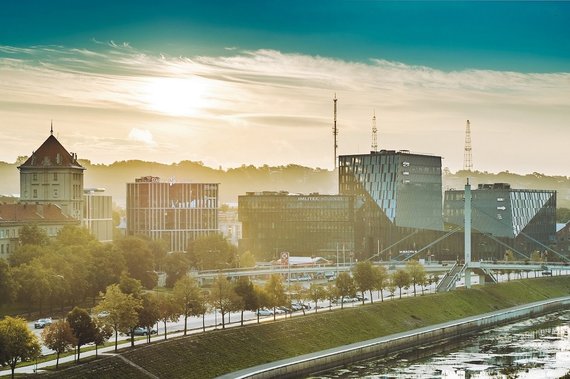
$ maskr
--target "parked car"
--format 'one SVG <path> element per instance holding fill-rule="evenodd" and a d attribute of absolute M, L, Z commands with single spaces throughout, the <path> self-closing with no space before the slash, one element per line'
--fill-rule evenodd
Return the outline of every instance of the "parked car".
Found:
<path fill-rule="evenodd" d="M 148 335 L 148 331 L 147 328 L 140 327 L 136 327 L 133 331 L 133 335 L 136 336 L 144 336 Z M 157 334 L 157 330 L 155 328 L 151 328 L 150 332 L 151 336 L 153 334 Z M 130 335 L 129 333 L 128 335 Z"/>
<path fill-rule="evenodd" d="M 269 316 L 273 315 L 273 311 L 268 309 L 262 308 L 258 310 L 257 313 L 258 316 Z"/>
<path fill-rule="evenodd" d="M 50 318 L 39 318 L 34 324 L 34 328 L 37 329 L 42 329 L 47 326 L 52 324 L 52 319 Z"/>

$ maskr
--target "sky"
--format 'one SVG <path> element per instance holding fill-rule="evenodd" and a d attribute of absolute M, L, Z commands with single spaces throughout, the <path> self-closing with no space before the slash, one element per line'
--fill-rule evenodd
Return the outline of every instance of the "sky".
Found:
<path fill-rule="evenodd" d="M 3 3 L 0 15 L 0 115 L 1 161 L 15 162 L 18 156 L 31 154 L 49 135 L 51 123 L 58 139 L 80 158 L 103 164 L 132 159 L 173 163 L 191 159 L 215 168 L 292 164 L 332 169 L 334 164 L 333 139 L 333 97 L 337 97 L 338 154 L 368 154 L 372 144 L 372 119 L 375 114 L 379 149 L 402 150 L 443 156 L 443 166 L 455 171 L 463 168 L 466 119 L 470 119 L 473 168 L 479 171 L 529 173 L 570 176 L 567 151 L 570 131 L 570 2 L 419 1 L 391 2 L 366 0 L 264 1 L 99 1 L 95 2 L 27 0 Z"/>

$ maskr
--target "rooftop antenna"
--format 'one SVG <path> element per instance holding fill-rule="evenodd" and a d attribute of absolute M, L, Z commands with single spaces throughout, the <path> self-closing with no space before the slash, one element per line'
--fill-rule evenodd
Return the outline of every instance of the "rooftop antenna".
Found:
<path fill-rule="evenodd" d="M 372 152 L 376 152 L 378 151 L 377 134 L 376 118 L 375 114 L 375 110 L 373 111 L 372 124 L 372 144 L 371 149 L 372 147 Z"/>
<path fill-rule="evenodd" d="M 471 121 L 467 120 L 466 125 L 465 138 L 464 157 L 463 170 L 468 171 L 472 171 L 473 167 L 472 160 L 472 154 L 471 137 L 470 122 Z"/>
<path fill-rule="evenodd" d="M 337 147 L 338 149 L 337 138 L 338 133 L 337 124 L 337 101 L 336 92 L 333 99 L 334 107 L 334 122 L 333 126 L 334 146 L 334 168 L 336 171 L 337 167 Z"/>

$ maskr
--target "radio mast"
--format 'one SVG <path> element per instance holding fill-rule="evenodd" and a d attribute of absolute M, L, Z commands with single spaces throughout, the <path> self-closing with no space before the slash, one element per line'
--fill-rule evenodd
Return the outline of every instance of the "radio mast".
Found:
<path fill-rule="evenodd" d="M 472 158 L 471 133 L 470 126 L 470 122 L 471 121 L 467 120 L 466 125 L 465 138 L 464 157 L 463 170 L 468 171 L 472 171 L 473 167 Z"/>
<path fill-rule="evenodd" d="M 372 120 L 372 142 L 371 149 L 372 152 L 376 152 L 378 151 L 377 134 L 376 117 L 375 114 L 375 110 L 374 109 Z"/>
<path fill-rule="evenodd" d="M 336 171 L 337 167 L 337 147 L 338 149 L 337 140 L 338 131 L 337 126 L 337 101 L 336 92 L 333 99 L 334 107 L 334 122 L 333 126 L 334 146 L 334 168 Z"/>

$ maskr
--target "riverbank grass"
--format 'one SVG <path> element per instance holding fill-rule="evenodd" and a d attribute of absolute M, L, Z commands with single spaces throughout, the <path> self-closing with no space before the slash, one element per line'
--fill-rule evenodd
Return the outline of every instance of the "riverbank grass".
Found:
<path fill-rule="evenodd" d="M 356 306 L 330 312 L 314 313 L 272 322 L 233 328 L 173 339 L 123 350 L 122 355 L 141 368 L 159 377 L 176 378 L 208 378 L 269 362 L 426 326 L 541 300 L 570 295 L 570 277 L 560 277 L 521 280 L 467 289 L 460 289 L 447 293 L 388 300 L 362 306 Z M 136 367 L 125 368 L 118 357 L 96 361 L 47 375 L 48 377 L 69 378 L 75 377 L 90 378 L 129 378 L 137 375 Z"/>

